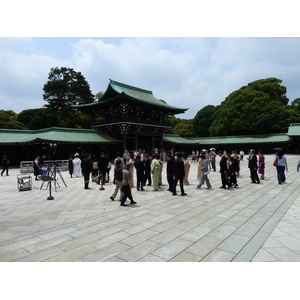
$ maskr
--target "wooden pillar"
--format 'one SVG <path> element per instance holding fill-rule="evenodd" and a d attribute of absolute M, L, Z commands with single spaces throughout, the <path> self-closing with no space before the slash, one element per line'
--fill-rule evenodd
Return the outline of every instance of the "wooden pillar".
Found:
<path fill-rule="evenodd" d="M 139 135 L 135 134 L 135 150 L 138 150 L 138 136 Z"/>
<path fill-rule="evenodd" d="M 152 146 L 151 153 L 155 147 L 155 139 L 153 134 L 152 137 Z"/>
<path fill-rule="evenodd" d="M 127 135 L 123 134 L 123 151 L 127 149 L 126 136 Z"/>

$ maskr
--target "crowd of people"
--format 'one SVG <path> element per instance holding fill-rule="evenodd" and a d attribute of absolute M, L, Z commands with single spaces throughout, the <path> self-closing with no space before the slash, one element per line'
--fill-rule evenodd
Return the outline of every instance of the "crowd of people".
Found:
<path fill-rule="evenodd" d="M 134 186 L 139 191 L 144 191 L 146 186 L 152 186 L 151 191 L 158 191 L 162 184 L 163 163 L 166 162 L 166 177 L 168 185 L 168 190 L 174 196 L 178 194 L 176 189 L 179 183 L 180 193 L 181 197 L 187 195 L 184 190 L 184 186 L 189 184 L 190 163 L 197 163 L 197 177 L 198 183 L 196 187 L 198 190 L 205 184 L 207 189 L 213 189 L 209 177 L 210 172 L 216 172 L 216 158 L 219 157 L 219 170 L 221 177 L 221 184 L 220 188 L 225 189 L 237 188 L 240 171 L 240 162 L 246 157 L 248 161 L 248 166 L 250 173 L 251 183 L 260 185 L 260 181 L 265 179 L 265 158 L 262 150 L 259 150 L 257 156 L 254 149 L 249 150 L 247 158 L 243 150 L 239 151 L 233 150 L 230 154 L 223 150 L 216 153 L 215 148 L 210 148 L 209 150 L 203 149 L 199 151 L 192 150 L 192 158 L 190 162 L 186 154 L 174 151 L 173 149 L 167 152 L 163 151 L 159 152 L 155 148 L 153 154 L 148 154 L 144 151 L 136 151 L 129 153 L 126 149 L 122 155 L 118 152 L 112 163 L 108 156 L 103 153 L 100 156 L 81 153 L 81 156 L 77 153 L 69 157 L 69 171 L 70 177 L 84 177 L 84 189 L 89 189 L 90 178 L 94 182 L 100 185 L 100 190 L 104 190 L 105 183 L 110 181 L 110 172 L 113 166 L 113 182 L 115 188 L 109 199 L 114 201 L 118 194 L 122 206 L 126 206 L 125 202 L 128 198 L 131 204 L 135 204 L 131 191 Z M 284 155 L 283 150 L 279 148 L 275 155 L 275 159 L 272 165 L 276 166 L 278 183 L 281 184 L 286 182 L 285 173 L 288 169 L 286 156 Z M 34 162 L 34 173 L 36 181 L 39 175 L 45 175 L 46 171 L 42 168 L 46 155 L 41 156 L 37 155 Z M 9 161 L 6 154 L 1 161 L 3 169 L 0 176 L 2 176 L 5 171 L 8 176 L 8 167 Z M 300 169 L 300 159 L 296 169 L 298 173 Z M 136 182 L 134 182 L 134 172 L 136 172 Z"/>

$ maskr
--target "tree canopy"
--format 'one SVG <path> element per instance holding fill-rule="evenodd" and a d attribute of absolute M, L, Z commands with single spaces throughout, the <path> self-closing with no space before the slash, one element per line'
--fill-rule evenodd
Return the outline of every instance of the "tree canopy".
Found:
<path fill-rule="evenodd" d="M 199 110 L 198 112 L 194 118 L 193 121 L 193 134 L 191 134 L 195 137 L 199 136 L 204 137 L 209 136 L 209 129 L 211 125 L 214 120 L 217 109 L 218 108 L 212 105 L 208 105 Z"/>
<path fill-rule="evenodd" d="M 0 110 L 0 128 L 11 129 L 28 129 L 25 125 L 17 120 L 17 116 L 19 116 L 14 112 L 10 110 L 6 111 L 2 110 Z"/>
<path fill-rule="evenodd" d="M 231 93 L 220 105 L 214 120 L 209 129 L 210 136 L 222 136 L 229 135 L 252 134 L 277 133 L 286 132 L 288 128 L 290 115 L 287 106 L 288 100 L 286 97 L 286 87 L 281 85 L 282 80 L 275 78 L 268 78 L 252 82 Z"/>
<path fill-rule="evenodd" d="M 47 83 L 43 87 L 44 92 L 43 99 L 49 103 L 44 106 L 49 109 L 49 118 L 55 120 L 56 126 L 67 127 L 82 127 L 77 122 L 81 120 L 79 116 L 83 116 L 83 123 L 88 123 L 84 118 L 85 114 L 78 113 L 71 105 L 92 103 L 95 99 L 91 91 L 89 84 L 81 73 L 75 71 L 71 68 L 61 67 L 62 68 L 55 67 L 50 70 Z"/>
<path fill-rule="evenodd" d="M 90 103 L 94 101 L 94 97 L 91 91 L 88 83 L 82 74 L 73 70 L 72 68 L 61 67 L 61 68 L 56 67 L 51 69 L 48 78 L 48 82 L 43 86 L 44 93 L 43 97 L 45 101 L 47 101 L 46 107 L 56 111 L 69 109 L 71 105 L 82 104 Z"/>
<path fill-rule="evenodd" d="M 175 126 L 173 129 L 173 133 L 176 134 L 177 134 L 183 137 L 190 137 L 192 136 L 193 128 L 192 120 L 182 119 L 175 125 Z"/>

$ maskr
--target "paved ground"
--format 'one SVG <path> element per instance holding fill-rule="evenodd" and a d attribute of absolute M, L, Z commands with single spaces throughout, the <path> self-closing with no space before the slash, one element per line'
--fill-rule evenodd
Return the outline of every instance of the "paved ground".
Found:
<path fill-rule="evenodd" d="M 272 164 L 273 156 L 266 155 L 266 179 L 259 184 L 251 184 L 246 161 L 241 162 L 241 174 L 238 180 L 239 188 L 230 190 L 220 189 L 220 172 L 213 172 L 209 175 L 213 190 L 196 189 L 196 163 L 191 163 L 190 184 L 185 188 L 188 195 L 184 197 L 171 195 L 164 184 L 158 192 L 151 191 L 151 187 L 146 187 L 146 191 L 137 191 L 134 187 L 133 192 L 136 205 L 121 207 L 119 201 L 108 200 L 114 189 L 112 182 L 105 185 L 105 191 L 100 191 L 98 185 L 90 182 L 91 190 L 83 190 L 83 178 L 69 178 L 68 172 L 62 172 L 67 188 L 58 176 L 59 188 L 52 192 L 54 200 L 47 200 L 50 191 L 44 187 L 40 190 L 41 182 L 33 181 L 33 190 L 18 192 L 17 183 L 18 168 L 10 170 L 10 176 L 0 177 L 1 196 L 0 203 L 0 261 L 54 261 L 69 262 L 74 261 L 93 262 L 100 261 L 123 262 L 164 262 L 169 261 L 186 262 L 211 261 L 232 262 L 300 261 L 300 218 L 299 175 L 296 171 L 296 166 L 300 156 L 294 155 L 287 156 L 290 169 L 287 173 L 287 184 L 279 185 L 276 179 L 276 171 Z M 166 184 L 165 165 L 162 181 Z"/>

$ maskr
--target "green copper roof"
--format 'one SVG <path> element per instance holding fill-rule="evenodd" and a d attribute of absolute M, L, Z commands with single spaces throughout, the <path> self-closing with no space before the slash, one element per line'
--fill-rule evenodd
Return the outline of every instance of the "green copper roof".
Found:
<path fill-rule="evenodd" d="M 210 144 L 208 145 L 217 144 L 249 144 L 266 143 L 285 142 L 289 142 L 289 137 L 284 133 L 282 134 L 258 135 L 254 135 L 250 136 L 248 135 L 232 136 L 210 137 L 206 137 L 192 138 L 190 139 L 196 141 L 200 144 Z"/>
<path fill-rule="evenodd" d="M 164 134 L 163 137 L 163 141 L 175 144 L 198 144 L 198 141 L 196 141 L 184 138 L 179 135 L 173 134 Z"/>
<path fill-rule="evenodd" d="M 174 114 L 184 113 L 188 108 L 181 108 L 173 106 L 167 104 L 155 97 L 153 95 L 152 91 L 147 90 L 139 88 L 118 82 L 110 79 L 110 82 L 106 91 L 103 96 L 99 101 L 92 103 L 80 105 L 72 106 L 79 110 L 96 109 L 97 107 L 101 107 L 106 106 L 111 103 L 121 100 L 118 96 L 125 95 L 131 98 L 131 100 L 136 102 L 136 105 L 140 104 L 144 105 L 157 107 L 163 110 L 169 111 Z"/>
<path fill-rule="evenodd" d="M 300 123 L 291 123 L 289 127 L 287 135 L 290 136 L 300 136 Z"/>
<path fill-rule="evenodd" d="M 183 138 L 178 135 L 170 134 L 166 134 L 162 137 L 164 141 L 176 144 L 197 144 L 210 145 L 233 144 L 249 144 L 268 143 L 272 143 L 287 142 L 290 140 L 287 134 L 257 135 L 249 136 L 242 135 L 240 136 L 233 136 L 211 137 L 203 137 L 187 138 Z"/>
<path fill-rule="evenodd" d="M 63 144 L 74 143 L 84 143 L 103 144 L 116 143 L 121 142 L 111 137 L 107 134 L 98 130 L 90 129 L 77 129 L 63 128 L 54 127 L 50 128 L 36 130 L 26 130 L 4 129 L 0 129 L 0 145 L 7 144 L 19 144 L 49 142 L 54 142 Z"/>

